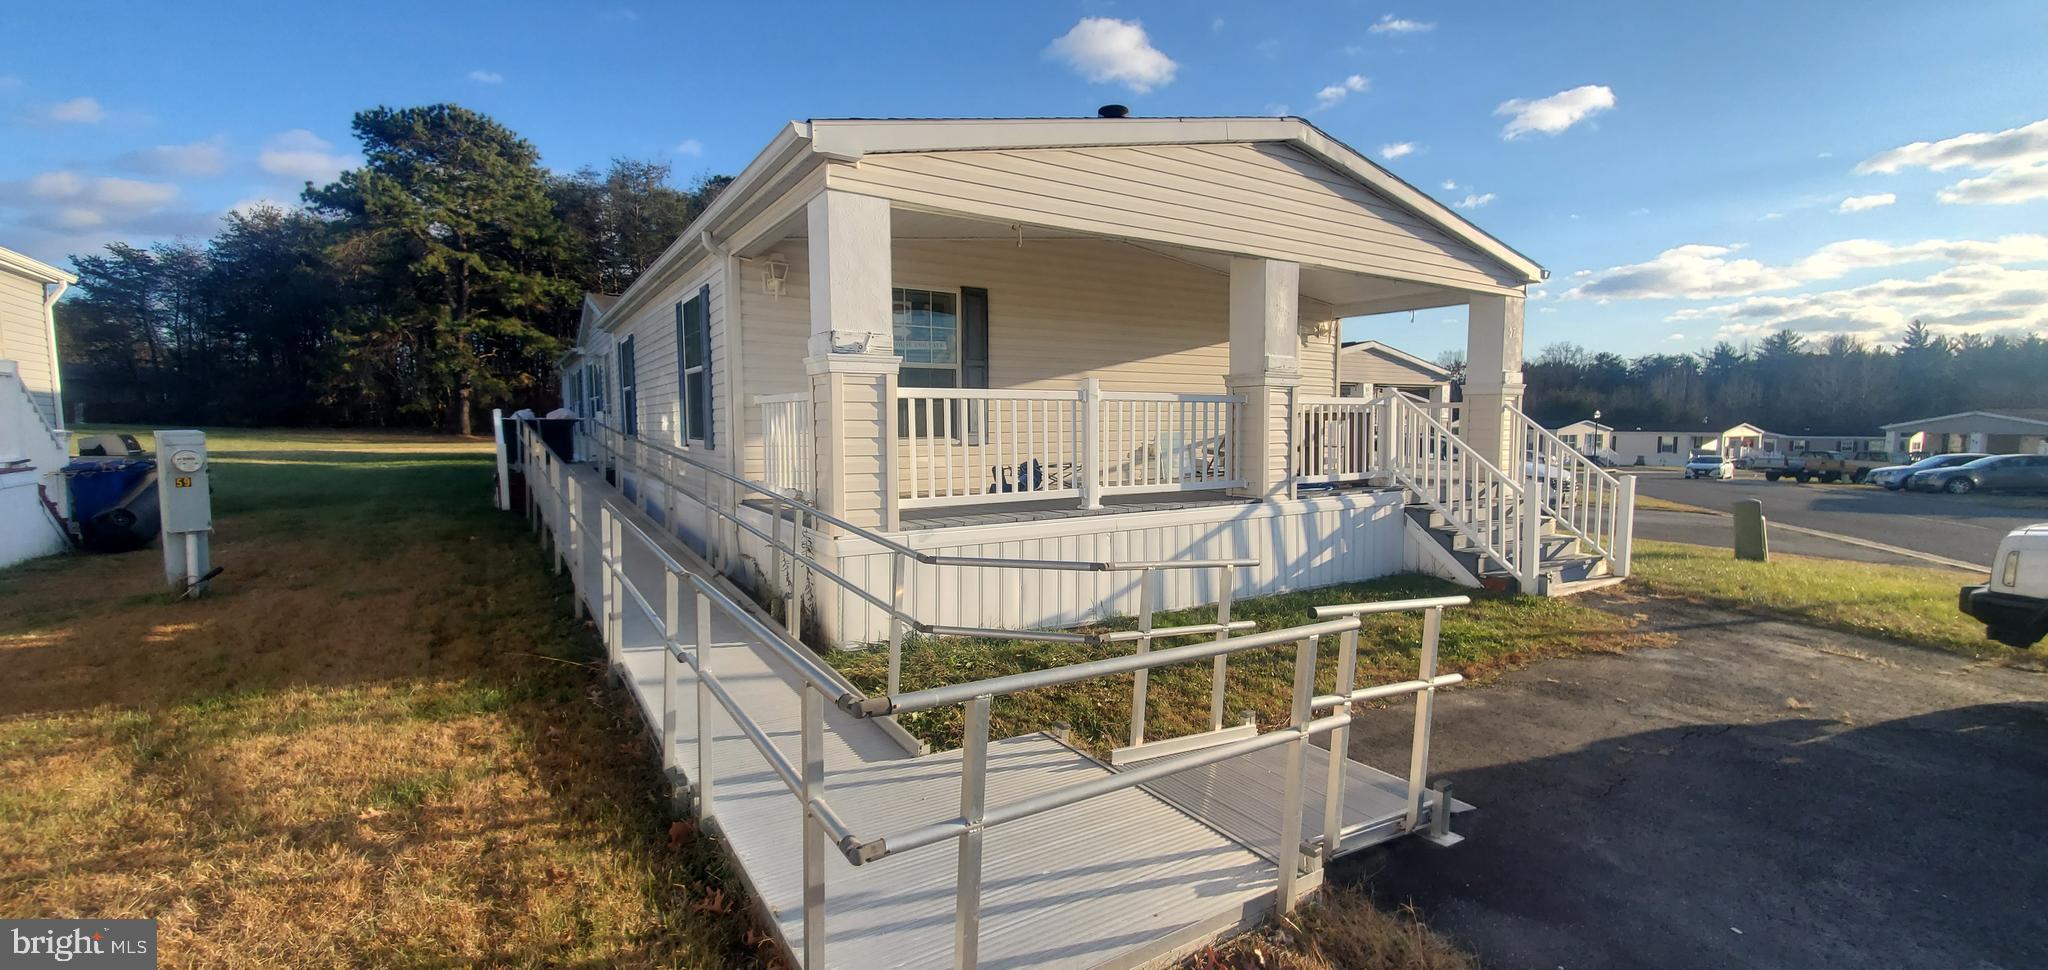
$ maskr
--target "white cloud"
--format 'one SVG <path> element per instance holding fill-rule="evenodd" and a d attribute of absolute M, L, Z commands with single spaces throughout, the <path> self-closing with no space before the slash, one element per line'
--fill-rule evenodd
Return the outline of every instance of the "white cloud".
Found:
<path fill-rule="evenodd" d="M 1289 114 L 1289 105 L 1282 103 L 1273 103 L 1266 106 L 1266 114 L 1276 116 L 1285 116 Z"/>
<path fill-rule="evenodd" d="M 1860 286 L 1787 296 L 1757 296 L 1730 303 L 1678 311 L 1670 319 L 1718 322 L 1720 339 L 1756 338 L 1776 329 L 1789 329 L 1820 337 L 1843 333 L 1874 341 L 1896 339 L 1912 319 L 1918 319 L 1939 333 L 2038 332 L 2048 327 L 2048 269 L 2014 269 L 1984 262 L 1954 266 L 1919 279 L 1886 279 Z"/>
<path fill-rule="evenodd" d="M 1994 132 L 1972 132 L 1933 142 L 1917 142 L 1879 153 L 1858 164 L 1855 169 L 1856 174 L 1891 174 L 1906 168 L 1924 167 L 1936 172 L 1961 167 L 1987 169 L 2017 162 L 2033 162 L 2048 160 L 2048 118 L 2025 126 Z"/>
<path fill-rule="evenodd" d="M 468 73 L 467 78 L 471 81 L 478 83 L 492 85 L 501 84 L 504 80 L 504 76 L 498 72 L 482 69 L 476 69 Z"/>
<path fill-rule="evenodd" d="M 1679 332 L 1672 332 L 1668 334 L 1666 339 L 1670 341 L 1683 341 L 1687 339 L 1686 334 Z"/>
<path fill-rule="evenodd" d="M 47 119 L 54 122 L 91 124 L 101 122 L 105 117 L 105 111 L 96 99 L 91 97 L 80 97 L 50 105 L 44 112 Z"/>
<path fill-rule="evenodd" d="M 1087 80 L 1096 83 L 1118 82 L 1137 92 L 1144 93 L 1172 82 L 1179 67 L 1172 59 L 1151 44 L 1140 22 L 1101 17 L 1090 17 L 1079 20 L 1066 34 L 1052 42 L 1045 51 L 1047 56 L 1063 59 Z"/>
<path fill-rule="evenodd" d="M 227 154 L 222 140 L 214 139 L 182 145 L 161 145 L 126 153 L 116 158 L 114 163 L 118 168 L 143 174 L 198 177 L 219 175 L 226 170 Z"/>
<path fill-rule="evenodd" d="M 1935 197 L 1943 204 L 2015 204 L 2048 197 L 2048 118 L 2019 127 L 1992 132 L 1969 132 L 1942 140 L 1916 142 L 1876 154 L 1855 166 L 1856 174 L 1893 174 L 1909 168 L 1923 168 L 1935 172 L 1967 167 L 1987 174 L 1961 180 L 1941 189 Z"/>
<path fill-rule="evenodd" d="M 2010 235 L 1987 241 L 1933 239 L 1903 245 L 1858 238 L 1829 244 L 1795 263 L 1773 266 L 1754 259 L 1736 257 L 1739 246 L 1692 244 L 1666 250 L 1651 261 L 1614 267 L 1588 274 L 1584 282 L 1561 295 L 1565 299 L 1715 299 L 1748 296 L 1833 278 L 1858 270 L 1927 262 L 2000 265 L 2048 261 L 2048 235 Z"/>
<path fill-rule="evenodd" d="M 1585 119 L 1615 106 L 1617 100 L 1611 89 L 1602 85 L 1584 85 L 1544 98 L 1532 100 L 1515 99 L 1502 103 L 1494 114 L 1509 116 L 1510 120 L 1502 131 L 1503 139 L 1511 140 L 1529 133 L 1558 134 Z"/>
<path fill-rule="evenodd" d="M 1782 213 L 1773 211 L 1764 213 L 1760 218 L 1760 221 L 1774 221 L 1782 218 Z"/>
<path fill-rule="evenodd" d="M 1458 184 L 1453 180 L 1446 179 L 1441 184 L 1441 188 L 1446 191 L 1453 191 L 1458 188 Z"/>
<path fill-rule="evenodd" d="M 56 210 L 51 220 L 53 225 L 62 229 L 73 230 L 93 228 L 104 224 L 106 220 L 105 216 L 97 210 L 82 206 L 67 206 Z"/>
<path fill-rule="evenodd" d="M 1363 92 L 1369 89 L 1370 80 L 1362 75 L 1353 74 L 1338 83 L 1326 86 L 1316 93 L 1318 108 L 1329 108 L 1345 100 L 1350 94 Z"/>
<path fill-rule="evenodd" d="M 2002 166 L 1982 177 L 1963 179 L 1938 191 L 1935 198 L 1945 204 L 2015 204 L 2048 197 L 2048 161 L 2031 164 Z"/>
<path fill-rule="evenodd" d="M 257 161 L 260 168 L 267 173 L 318 183 L 331 181 L 356 163 L 355 156 L 331 152 L 332 144 L 305 129 L 294 129 L 279 134 L 259 153 Z"/>
<path fill-rule="evenodd" d="M 118 209 L 145 210 L 159 208 L 174 200 L 180 194 L 176 185 L 112 177 L 94 179 L 92 195 L 99 204 Z"/>
<path fill-rule="evenodd" d="M 672 149 L 675 154 L 686 156 L 701 156 L 703 152 L 703 146 L 700 140 L 693 138 L 688 138 L 679 143 Z"/>
<path fill-rule="evenodd" d="M 1417 147 L 1411 142 L 1397 142 L 1381 146 L 1380 151 L 1382 158 L 1390 160 L 1402 157 L 1413 153 Z"/>
<path fill-rule="evenodd" d="M 1211 20 L 1210 28 L 1212 32 L 1221 32 L 1226 25 L 1226 20 L 1221 16 L 1216 16 Z"/>
<path fill-rule="evenodd" d="M 38 174 L 30 179 L 27 187 L 30 195 L 40 198 L 67 198 L 81 194 L 84 190 L 84 180 L 71 171 L 52 171 Z"/>
<path fill-rule="evenodd" d="M 1397 17 L 1390 13 L 1383 16 L 1369 28 L 1370 32 L 1378 34 L 1402 34 L 1432 31 L 1436 24 L 1432 22 L 1423 22 Z"/>
<path fill-rule="evenodd" d="M 1839 204 L 1837 211 L 1843 213 L 1853 213 L 1893 205 L 1898 198 L 1892 192 L 1845 197 Z"/>
<path fill-rule="evenodd" d="M 1473 209 L 1485 206 L 1496 199 L 1496 194 L 1489 192 L 1487 193 L 1475 193 L 1469 194 L 1452 205 L 1456 208 L 1463 209 Z"/>

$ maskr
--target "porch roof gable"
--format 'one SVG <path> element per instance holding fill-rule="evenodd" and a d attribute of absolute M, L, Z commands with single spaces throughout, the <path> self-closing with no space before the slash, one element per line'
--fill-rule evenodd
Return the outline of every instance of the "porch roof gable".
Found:
<path fill-rule="evenodd" d="M 1301 152 L 1459 242 L 1528 284 L 1548 278 L 1545 268 L 1346 145 L 1299 117 L 1173 117 L 1165 118 L 1062 118 L 818 119 L 781 125 L 775 137 L 617 300 L 613 307 L 600 308 L 599 325 L 629 314 L 702 258 L 726 251 L 733 231 L 745 226 L 827 161 L 854 162 L 867 155 L 1103 147 L 1191 146 L 1223 144 L 1283 144 Z"/>

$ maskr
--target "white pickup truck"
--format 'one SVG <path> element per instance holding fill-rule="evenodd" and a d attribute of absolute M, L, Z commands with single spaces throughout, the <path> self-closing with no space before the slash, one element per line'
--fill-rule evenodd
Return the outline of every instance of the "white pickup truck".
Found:
<path fill-rule="evenodd" d="M 1960 611 L 1985 623 L 1987 638 L 2024 649 L 2048 637 L 2048 523 L 2039 523 L 2012 530 L 2000 544 L 1987 583 L 1961 588 L 1959 604 Z"/>

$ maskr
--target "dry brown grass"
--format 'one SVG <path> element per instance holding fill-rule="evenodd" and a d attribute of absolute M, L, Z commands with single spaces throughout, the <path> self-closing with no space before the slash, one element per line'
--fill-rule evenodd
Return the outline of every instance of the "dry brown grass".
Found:
<path fill-rule="evenodd" d="M 217 561 L 228 568 L 209 599 L 175 604 L 162 591 L 158 553 L 49 560 L 0 572 L 0 809 L 0 916 L 145 916 L 158 918 L 165 966 L 542 964 L 751 965 L 765 952 L 749 929 L 741 889 L 716 848 L 670 830 L 669 810 L 631 703 L 604 683 L 589 629 L 568 620 L 566 587 L 548 575 L 517 517 L 487 511 L 488 461 L 467 441 L 438 453 L 417 439 L 391 442 L 400 458 L 377 454 L 380 441 L 310 437 L 300 451 L 269 433 L 259 440 L 216 440 L 216 453 L 283 453 L 291 459 L 216 463 Z"/>
<path fill-rule="evenodd" d="M 1182 970 L 1432 970 L 1474 970 L 1478 964 L 1472 956 L 1428 929 L 1410 907 L 1392 913 L 1381 909 L 1365 896 L 1350 889 L 1330 888 L 1314 897 L 1296 913 L 1259 932 L 1246 934 L 1183 961 Z"/>

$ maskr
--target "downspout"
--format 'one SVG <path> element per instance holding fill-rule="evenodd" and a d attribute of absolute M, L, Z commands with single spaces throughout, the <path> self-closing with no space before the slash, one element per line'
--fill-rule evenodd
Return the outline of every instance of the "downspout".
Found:
<path fill-rule="evenodd" d="M 54 318 L 54 305 L 68 289 L 69 284 L 63 281 L 56 281 L 53 289 L 46 289 L 44 302 L 45 318 L 45 332 L 50 363 L 50 371 L 55 418 L 54 435 L 67 436 L 61 386 L 61 368 L 59 363 Z M 62 437 L 58 443 L 68 449 L 68 437 Z"/>

